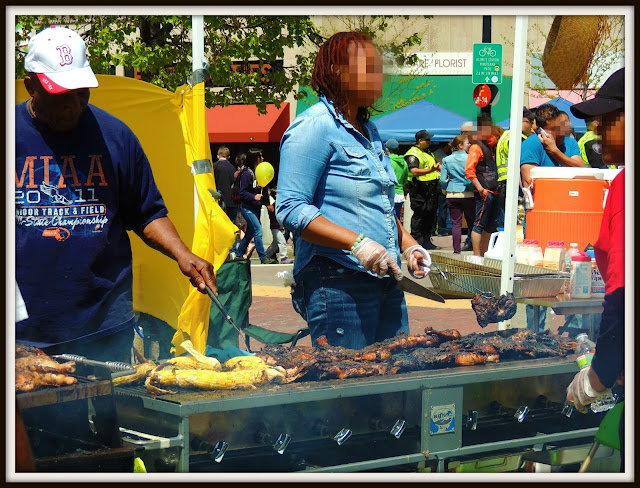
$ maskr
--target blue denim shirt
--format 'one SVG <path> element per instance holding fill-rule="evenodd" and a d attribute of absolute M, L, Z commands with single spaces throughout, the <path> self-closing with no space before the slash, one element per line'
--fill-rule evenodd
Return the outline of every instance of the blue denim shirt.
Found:
<path fill-rule="evenodd" d="M 321 215 L 332 222 L 378 242 L 400 263 L 398 232 L 394 215 L 394 187 L 397 183 L 391 161 L 386 153 L 376 127 L 370 120 L 365 125 L 371 141 L 358 132 L 341 114 L 336 115 L 333 102 L 320 95 L 320 101 L 298 116 L 284 133 L 280 146 L 280 160 L 276 209 L 276 218 L 298 238 L 310 222 Z M 314 255 L 326 256 L 348 268 L 365 271 L 356 258 L 347 250 L 336 249 L 314 244 L 299 238 L 296 242 L 294 275 L 306 265 Z"/>
<path fill-rule="evenodd" d="M 447 156 L 442 159 L 442 166 L 440 178 L 440 185 L 442 189 L 451 192 L 458 192 L 471 191 L 474 189 L 465 175 L 465 167 L 468 154 L 464 150 L 454 151 L 451 155 Z"/>

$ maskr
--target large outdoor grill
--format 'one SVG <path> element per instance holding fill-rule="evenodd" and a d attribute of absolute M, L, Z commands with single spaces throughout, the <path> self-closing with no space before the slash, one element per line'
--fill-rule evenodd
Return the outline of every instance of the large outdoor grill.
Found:
<path fill-rule="evenodd" d="M 115 387 L 115 396 L 124 441 L 144 448 L 143 458 L 148 471 L 267 472 L 339 472 L 385 470 L 404 470 L 459 471 L 483 458 L 503 459 L 504 470 L 517 470 L 550 457 L 560 461 L 574 457 L 573 463 L 584 459 L 603 415 L 573 413 L 569 418 L 562 411 L 567 387 L 578 369 L 574 360 L 564 357 L 515 361 L 352 379 L 298 382 L 285 385 L 271 385 L 247 391 L 203 392 L 182 389 L 176 394 L 153 397 L 141 386 Z"/>
<path fill-rule="evenodd" d="M 89 375 L 87 368 L 80 367 L 78 371 L 82 374 L 73 375 L 79 380 L 75 385 L 60 387 L 44 387 L 35 391 L 16 394 L 16 406 L 20 409 L 33 454 L 36 471 L 43 472 L 61 471 L 66 472 L 113 472 L 132 471 L 135 453 L 141 450 L 138 446 L 122 443 L 117 419 L 111 380 Z"/>

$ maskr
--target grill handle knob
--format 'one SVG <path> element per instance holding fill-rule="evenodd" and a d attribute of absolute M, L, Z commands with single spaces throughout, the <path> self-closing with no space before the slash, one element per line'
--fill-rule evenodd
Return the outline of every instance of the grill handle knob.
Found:
<path fill-rule="evenodd" d="M 282 455 L 289 444 L 291 440 L 291 436 L 285 433 L 281 433 L 276 441 L 273 445 L 273 449 L 279 454 Z"/>
<path fill-rule="evenodd" d="M 476 430 L 478 421 L 478 411 L 472 410 L 470 410 L 464 419 L 465 427 L 466 427 L 471 430 Z"/>
<path fill-rule="evenodd" d="M 522 423 L 529 412 L 529 407 L 525 405 L 526 406 L 520 406 L 514 415 L 514 417 L 518 422 Z"/>
<path fill-rule="evenodd" d="M 390 431 L 390 434 L 394 436 L 395 438 L 399 439 L 403 432 L 404 432 L 406 425 L 406 421 L 402 419 L 399 419 L 394 425 Z"/>
<path fill-rule="evenodd" d="M 565 401 L 565 402 L 561 411 L 561 413 L 567 417 L 571 417 L 572 414 L 574 410 L 574 405 L 570 404 Z"/>
<path fill-rule="evenodd" d="M 228 444 L 227 443 L 223 441 L 218 441 L 220 442 L 217 442 L 212 451 L 211 456 L 213 458 L 215 462 L 220 463 L 222 460 L 228 448 Z"/>
<path fill-rule="evenodd" d="M 344 428 L 338 432 L 334 437 L 333 439 L 337 442 L 338 445 L 342 445 L 352 434 L 351 430 L 347 428 Z"/>

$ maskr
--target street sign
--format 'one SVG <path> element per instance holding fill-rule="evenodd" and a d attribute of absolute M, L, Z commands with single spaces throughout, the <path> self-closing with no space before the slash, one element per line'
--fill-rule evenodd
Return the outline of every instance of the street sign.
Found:
<path fill-rule="evenodd" d="M 473 94 L 473 98 L 474 102 L 478 107 L 483 108 L 489 105 L 491 101 L 491 92 L 490 87 L 486 84 L 480 84 L 475 87 Z"/>
<path fill-rule="evenodd" d="M 473 84 L 502 84 L 502 45 L 495 43 L 474 43 L 473 48 L 473 56 L 472 79 Z"/>
<path fill-rule="evenodd" d="M 500 98 L 500 94 L 498 89 L 495 85 L 491 84 L 480 84 L 475 87 L 473 93 L 473 98 L 474 102 L 478 107 L 483 108 L 489 105 L 491 106 L 495 106 Z"/>

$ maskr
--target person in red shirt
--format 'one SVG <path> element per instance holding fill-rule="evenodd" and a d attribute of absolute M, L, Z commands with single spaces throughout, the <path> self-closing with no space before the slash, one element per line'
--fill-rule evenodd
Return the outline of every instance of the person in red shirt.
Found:
<path fill-rule="evenodd" d="M 465 175 L 475 188 L 476 215 L 471 234 L 471 238 L 474 255 L 482 257 L 487 250 L 491 234 L 496 231 L 500 212 L 500 205 L 498 191 L 498 180 L 495 150 L 497 139 L 493 132 L 491 117 L 482 113 L 477 120 L 477 131 L 476 140 L 472 140 L 468 153 L 465 169 Z"/>
<path fill-rule="evenodd" d="M 567 403 L 573 403 L 579 411 L 584 412 L 586 406 L 607 391 L 616 383 L 624 385 L 625 343 L 624 317 L 625 295 L 625 209 L 625 172 L 623 168 L 610 185 L 599 236 L 594 246 L 596 261 L 605 283 L 605 295 L 600 330 L 596 344 L 596 351 L 590 366 L 581 370 L 576 376 L 567 389 Z M 623 165 L 625 153 L 624 67 L 610 76 L 593 99 L 572 106 L 571 110 L 575 116 L 580 118 L 601 117 L 603 161 L 607 164 Z M 624 412 L 622 413 L 620 430 L 621 452 L 621 471 L 624 471 Z"/>

